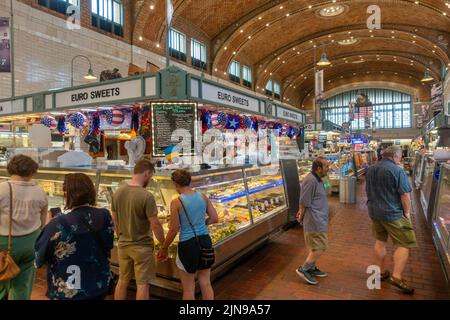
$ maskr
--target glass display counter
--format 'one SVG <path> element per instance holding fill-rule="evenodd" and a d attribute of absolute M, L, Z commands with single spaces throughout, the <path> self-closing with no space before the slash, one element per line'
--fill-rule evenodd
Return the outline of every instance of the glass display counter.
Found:
<path fill-rule="evenodd" d="M 429 205 L 435 198 L 433 194 L 431 194 L 432 187 L 433 183 L 436 161 L 430 156 L 425 156 L 424 160 L 423 169 L 423 181 L 422 186 L 420 192 L 420 202 L 422 206 L 423 211 L 428 221 L 428 211 Z"/>
<path fill-rule="evenodd" d="M 219 223 L 209 226 L 209 230 L 216 250 L 216 262 L 213 268 L 212 275 L 213 279 L 224 272 L 240 258 L 267 240 L 271 233 L 276 231 L 287 222 L 287 211 L 288 207 L 285 190 L 285 180 L 278 164 L 264 167 L 248 167 L 228 168 L 193 172 L 192 184 L 195 189 L 207 195 L 219 213 Z M 87 174 L 93 181 L 98 193 L 98 206 L 110 209 L 112 195 L 119 186 L 131 179 L 132 173 L 128 170 L 104 170 L 56 169 L 40 169 L 35 179 L 45 190 L 49 198 L 49 207 L 64 207 L 62 187 L 65 175 L 69 173 L 80 172 Z M 178 196 L 170 177 L 171 171 L 157 171 L 147 188 L 155 197 L 157 205 L 159 217 L 167 234 L 170 216 L 169 208 L 170 202 Z M 167 292 L 182 292 L 176 270 L 175 261 L 178 237 L 169 249 L 169 261 L 156 263 L 157 276 L 152 284 L 160 289 L 155 293 L 164 296 L 172 296 Z M 111 261 L 113 272 L 118 273 L 117 252 L 113 249 Z M 5 167 L 0 167 L 0 181 L 7 179 L 8 175 Z M 160 247 L 155 238 L 155 254 Z"/>
<path fill-rule="evenodd" d="M 373 150 L 360 150 L 358 151 L 354 151 L 353 155 L 356 169 L 356 173 L 358 177 L 366 173 L 367 170 L 370 165 L 374 164 L 375 160 L 375 154 Z"/>
<path fill-rule="evenodd" d="M 441 260 L 446 276 L 447 281 L 450 282 L 450 164 L 446 164 L 441 167 L 437 197 L 433 218 L 433 239 Z"/>

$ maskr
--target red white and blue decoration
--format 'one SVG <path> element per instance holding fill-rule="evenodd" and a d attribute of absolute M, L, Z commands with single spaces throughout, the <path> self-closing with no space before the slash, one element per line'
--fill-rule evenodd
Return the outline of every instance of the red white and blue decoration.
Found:
<path fill-rule="evenodd" d="M 66 118 L 65 116 L 61 116 L 58 118 L 57 125 L 57 129 L 60 135 L 64 135 L 67 131 L 66 122 Z"/>
<path fill-rule="evenodd" d="M 57 126 L 57 122 L 55 118 L 50 116 L 43 116 L 45 117 L 41 118 L 41 124 L 42 124 L 47 127 L 53 132 L 56 130 Z"/>
<path fill-rule="evenodd" d="M 211 114 L 207 109 L 206 111 L 205 109 L 201 111 L 201 116 L 200 116 L 202 124 L 202 133 L 205 133 L 207 130 L 212 128 Z"/>
<path fill-rule="evenodd" d="M 267 127 L 267 122 L 265 120 L 261 119 L 259 119 L 258 122 L 258 129 L 266 129 Z"/>
<path fill-rule="evenodd" d="M 221 126 L 218 120 L 218 113 L 212 112 L 211 115 L 211 127 L 216 128 Z"/>
<path fill-rule="evenodd" d="M 91 127 L 89 133 L 91 135 L 93 134 L 98 135 L 100 132 L 100 116 L 98 112 L 94 112 L 91 116 Z"/>
<path fill-rule="evenodd" d="M 228 116 L 228 120 L 225 127 L 227 128 L 225 129 L 235 130 L 239 129 L 242 125 L 242 122 L 240 117 L 236 115 L 230 115 L 232 116 Z"/>
<path fill-rule="evenodd" d="M 84 127 L 86 123 L 87 118 L 86 117 L 83 113 L 79 112 L 76 112 L 69 117 L 69 123 L 74 127 L 77 129 L 80 129 Z"/>
<path fill-rule="evenodd" d="M 244 114 L 243 119 L 243 128 L 248 129 L 250 129 L 252 127 L 253 119 L 249 116 L 245 116 Z"/>
<path fill-rule="evenodd" d="M 131 112 L 131 120 L 130 129 L 135 132 L 138 132 L 139 128 L 139 108 L 133 108 Z M 122 121 L 123 123 L 123 120 Z"/>
<path fill-rule="evenodd" d="M 110 115 L 108 112 L 106 115 L 106 120 L 108 123 L 109 124 L 113 126 L 120 126 L 124 121 L 124 114 L 122 110 L 115 108 L 116 109 L 112 109 Z"/>
<path fill-rule="evenodd" d="M 226 125 L 228 121 L 228 116 L 227 114 L 223 112 L 219 112 L 217 116 L 217 120 L 219 124 L 219 125 L 223 126 L 227 126 Z"/>

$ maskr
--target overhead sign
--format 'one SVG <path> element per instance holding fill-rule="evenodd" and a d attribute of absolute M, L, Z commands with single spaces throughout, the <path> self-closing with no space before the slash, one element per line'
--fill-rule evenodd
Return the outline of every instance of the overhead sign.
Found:
<path fill-rule="evenodd" d="M 255 112 L 259 113 L 259 100 L 249 96 L 242 94 L 217 86 L 208 83 L 202 82 L 202 99 L 237 108 Z"/>
<path fill-rule="evenodd" d="M 114 83 L 106 85 L 91 87 L 64 92 L 56 93 L 56 108 L 69 107 L 92 104 L 100 104 L 129 99 L 138 98 L 142 97 L 142 92 L 141 79 L 135 79 L 137 80 L 126 81 L 118 83 Z"/>
<path fill-rule="evenodd" d="M 296 112 L 292 110 L 277 106 L 277 117 L 283 119 L 302 123 L 303 121 L 303 114 L 299 112 Z"/>
<path fill-rule="evenodd" d="M 10 29 L 9 18 L 4 17 L 0 17 L 0 72 L 5 72 L 7 73 L 11 72 L 11 64 L 10 33 Z"/>

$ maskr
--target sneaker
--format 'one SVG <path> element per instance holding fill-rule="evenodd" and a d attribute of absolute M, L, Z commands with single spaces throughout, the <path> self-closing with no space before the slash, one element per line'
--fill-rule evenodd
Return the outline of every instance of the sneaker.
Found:
<path fill-rule="evenodd" d="M 385 270 L 384 272 L 380 274 L 380 280 L 383 281 L 384 281 L 388 280 L 391 275 L 389 270 Z"/>
<path fill-rule="evenodd" d="M 322 277 L 327 277 L 328 275 L 327 273 L 320 270 L 316 267 L 314 267 L 316 268 L 310 271 L 311 275 L 313 275 L 315 277 L 319 277 L 324 278 Z"/>
<path fill-rule="evenodd" d="M 314 285 L 318 284 L 318 282 L 312 274 L 308 271 L 304 271 L 302 267 L 298 267 L 300 268 L 296 269 L 296 273 L 308 283 L 312 285 Z"/>
<path fill-rule="evenodd" d="M 388 282 L 398 288 L 405 294 L 413 294 L 414 292 L 414 288 L 413 288 L 408 285 L 407 284 L 405 280 L 394 278 L 396 277 L 391 276 L 388 278 Z"/>

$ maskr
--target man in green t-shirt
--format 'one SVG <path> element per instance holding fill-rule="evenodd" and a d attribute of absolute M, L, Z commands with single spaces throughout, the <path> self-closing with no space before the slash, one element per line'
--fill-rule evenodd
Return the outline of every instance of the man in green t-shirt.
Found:
<path fill-rule="evenodd" d="M 146 158 L 137 162 L 134 168 L 134 174 L 130 182 L 120 187 L 113 195 L 111 208 L 118 240 L 119 280 L 115 292 L 115 300 L 125 300 L 127 295 L 127 288 L 130 280 L 135 276 L 137 287 L 136 300 L 149 300 L 149 283 L 151 278 L 155 276 L 154 245 L 152 231 L 160 244 L 164 242 L 164 233 L 163 228 L 157 216 L 157 209 L 155 199 L 153 195 L 145 189 L 147 186 L 155 171 L 153 164 Z"/>

